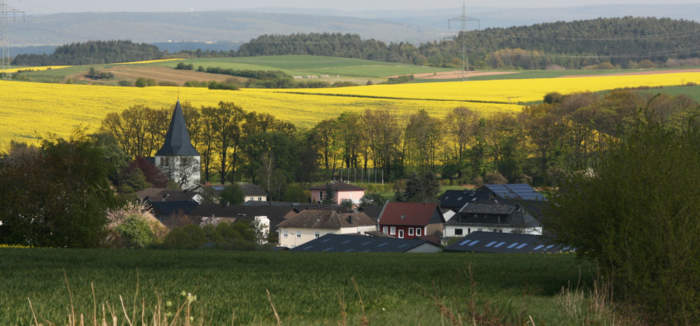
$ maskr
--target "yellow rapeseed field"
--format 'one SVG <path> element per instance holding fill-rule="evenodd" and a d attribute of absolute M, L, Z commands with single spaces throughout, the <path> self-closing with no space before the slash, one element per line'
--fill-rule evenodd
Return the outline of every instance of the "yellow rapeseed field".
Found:
<path fill-rule="evenodd" d="M 490 101 L 514 103 L 522 103 L 540 101 L 546 93 L 554 91 L 564 94 L 589 91 L 594 92 L 620 88 L 648 86 L 652 87 L 678 85 L 684 85 L 691 82 L 700 84 L 700 73 L 696 72 L 636 75 L 600 76 L 555 78 L 497 80 L 429 83 L 380 85 L 328 89 L 297 89 L 288 91 L 319 94 L 328 94 L 419 99 L 438 99 L 461 100 Z"/>
<path fill-rule="evenodd" d="M 33 67 L 19 67 L 8 69 L 0 69 L 0 73 L 15 73 L 19 71 L 38 71 L 53 70 L 67 68 L 72 66 L 35 66 Z"/>
<path fill-rule="evenodd" d="M 10 81 L 0 81 L 0 149 L 6 149 L 11 139 L 33 143 L 38 138 L 52 133 L 62 136 L 67 136 L 79 125 L 95 130 L 107 113 L 121 111 L 133 105 L 145 105 L 155 108 L 172 107 L 179 96 L 183 102 L 189 102 L 197 107 L 206 105 L 214 106 L 221 101 L 234 102 L 246 110 L 269 113 L 280 119 L 293 122 L 301 127 L 311 127 L 315 122 L 334 117 L 345 111 L 361 112 L 367 109 L 389 109 L 401 114 L 408 114 L 423 109 L 436 116 L 442 116 L 452 108 L 465 105 L 465 103 L 450 101 L 420 101 L 375 99 L 280 93 L 276 90 L 258 89 L 243 89 L 238 91 L 214 90 L 203 88 L 173 87 L 149 87 L 145 88 L 66 84 L 37 83 Z M 486 114 L 497 112 L 521 110 L 519 105 L 469 104 L 467 106 Z"/>
<path fill-rule="evenodd" d="M 334 117 L 344 111 L 361 112 L 368 109 L 389 109 L 403 116 L 424 109 L 434 116 L 443 117 L 454 107 L 465 106 L 486 115 L 498 112 L 518 112 L 523 105 L 506 103 L 520 103 L 541 100 L 546 93 L 556 91 L 564 94 L 585 91 L 597 91 L 625 87 L 682 85 L 691 82 L 700 83 L 700 73 L 670 73 L 670 74 L 534 79 L 500 80 L 364 86 L 343 88 L 280 90 L 266 89 L 245 89 L 234 91 L 179 87 L 150 87 L 146 88 L 0 81 L 0 150 L 5 149 L 11 140 L 32 142 L 51 133 L 67 137 L 77 126 L 83 126 L 95 131 L 107 113 L 121 111 L 133 105 L 144 105 L 156 108 L 171 107 L 179 96 L 181 100 L 199 107 L 205 105 L 212 106 L 221 101 L 234 102 L 248 111 L 270 113 L 280 119 L 290 121 L 301 127 L 311 127 L 315 122 Z M 477 103 L 468 101 L 488 101 L 501 103 Z"/>

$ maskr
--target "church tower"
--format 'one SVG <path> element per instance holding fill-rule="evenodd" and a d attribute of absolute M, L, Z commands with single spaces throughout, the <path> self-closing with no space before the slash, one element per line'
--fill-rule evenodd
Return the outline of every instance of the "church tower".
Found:
<path fill-rule="evenodd" d="M 180 185 L 184 189 L 190 189 L 200 184 L 200 155 L 191 143 L 182 108 L 178 99 L 175 106 L 169 128 L 167 132 L 164 145 L 156 154 L 155 159 L 155 165 L 174 182 Z"/>

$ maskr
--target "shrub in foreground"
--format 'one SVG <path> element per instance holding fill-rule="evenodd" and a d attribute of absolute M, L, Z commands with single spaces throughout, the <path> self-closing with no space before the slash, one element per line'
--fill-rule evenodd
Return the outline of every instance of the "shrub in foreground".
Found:
<path fill-rule="evenodd" d="M 686 131 L 669 130 L 656 126 L 644 126 L 603 155 L 602 162 L 595 172 L 576 175 L 569 178 L 552 200 L 553 206 L 544 226 L 558 235 L 559 241 L 575 246 L 579 255 L 596 259 L 606 276 L 614 282 L 616 293 L 625 300 L 643 307 L 654 322 L 678 325 L 697 325 L 700 321 L 700 231 L 700 153 L 700 131 L 696 128 Z"/>

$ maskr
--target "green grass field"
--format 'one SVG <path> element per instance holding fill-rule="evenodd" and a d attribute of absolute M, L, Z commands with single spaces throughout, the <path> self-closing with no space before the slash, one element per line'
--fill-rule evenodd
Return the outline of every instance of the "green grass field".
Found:
<path fill-rule="evenodd" d="M 643 93 L 654 94 L 661 93 L 671 95 L 673 96 L 684 95 L 696 101 L 700 102 L 700 86 L 677 86 L 673 87 L 666 87 L 649 89 L 639 91 Z"/>
<path fill-rule="evenodd" d="M 181 300 L 180 292 L 185 291 L 197 295 L 197 300 L 193 305 L 193 318 L 206 324 L 231 324 L 232 314 L 236 325 L 245 324 L 263 325 L 276 324 L 266 293 L 268 289 L 283 325 L 330 325 L 342 320 L 344 310 L 350 325 L 356 325 L 365 314 L 371 325 L 433 325 L 450 324 L 449 315 L 469 321 L 471 311 L 486 319 L 498 320 L 498 325 L 524 325 L 531 315 L 537 325 L 578 325 L 584 317 L 568 314 L 560 293 L 563 287 L 579 284 L 589 288 L 594 275 L 593 265 L 569 255 L 522 255 L 436 254 L 322 254 L 282 252 L 245 252 L 213 251 L 21 249 L 0 249 L 0 325 L 29 325 L 33 314 L 28 303 L 29 298 L 40 323 L 64 325 L 70 310 L 70 297 L 64 281 L 64 270 L 68 279 L 77 316 L 93 316 L 92 282 L 99 316 L 104 302 L 109 316 L 109 306 L 123 316 L 119 295 L 123 297 L 125 309 L 130 313 L 145 305 L 147 320 L 153 312 L 153 305 L 161 298 L 163 308 L 172 313 Z M 467 271 L 472 267 L 473 284 Z M 469 308 L 473 297 L 476 309 Z M 357 283 L 359 295 L 354 286 L 353 277 Z M 120 325 L 127 325 L 120 316 Z"/>
<path fill-rule="evenodd" d="M 300 55 L 285 55 L 279 56 L 240 57 L 230 58 L 204 58 L 188 59 L 181 62 L 192 64 L 196 67 L 201 66 L 245 70 L 280 70 L 294 76 L 321 75 L 367 78 L 383 78 L 395 75 L 404 75 L 455 70 L 450 69 L 367 60 L 335 57 Z M 178 62 L 165 62 L 156 64 L 175 67 Z"/>

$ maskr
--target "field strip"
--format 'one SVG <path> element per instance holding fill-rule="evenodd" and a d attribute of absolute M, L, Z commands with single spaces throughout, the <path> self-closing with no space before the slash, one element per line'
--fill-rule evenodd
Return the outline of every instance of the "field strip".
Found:
<path fill-rule="evenodd" d="M 446 99 L 424 98 L 397 97 L 381 96 L 377 96 L 354 94 L 323 93 L 301 92 L 293 92 L 277 91 L 276 93 L 304 95 L 328 96 L 345 97 L 365 98 L 376 99 L 399 100 L 421 101 L 454 102 L 476 103 L 499 104 L 503 104 L 522 105 L 522 103 L 518 103 L 499 101 L 476 100 L 464 99 Z"/>

